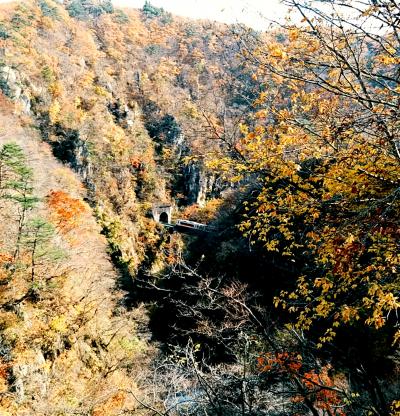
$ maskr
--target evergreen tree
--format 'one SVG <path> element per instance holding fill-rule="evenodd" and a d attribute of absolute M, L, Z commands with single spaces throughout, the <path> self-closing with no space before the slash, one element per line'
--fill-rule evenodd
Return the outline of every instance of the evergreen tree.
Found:
<path fill-rule="evenodd" d="M 147 17 L 150 18 L 158 17 L 162 15 L 163 15 L 164 11 L 163 8 L 158 8 L 154 6 L 148 1 L 146 0 L 144 5 L 142 9 L 143 14 Z"/>
<path fill-rule="evenodd" d="M 33 177 L 33 171 L 27 166 L 25 156 L 21 147 L 15 143 L 7 143 L 0 149 L 0 199 L 7 201 L 11 201 L 17 204 L 16 215 L 17 215 L 18 229 L 14 254 L 15 259 L 18 257 L 22 234 L 28 211 L 35 207 L 39 199 L 33 195 L 33 187 L 32 183 Z"/>

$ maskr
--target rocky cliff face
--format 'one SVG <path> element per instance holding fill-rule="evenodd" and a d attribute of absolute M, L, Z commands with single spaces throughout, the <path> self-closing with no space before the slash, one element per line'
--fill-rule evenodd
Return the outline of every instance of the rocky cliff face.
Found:
<path fill-rule="evenodd" d="M 0 89 L 3 93 L 3 94 L 12 99 L 19 104 L 21 111 L 26 114 L 30 114 L 31 106 L 29 87 L 23 85 L 20 74 L 17 70 L 5 65 L 0 65 Z"/>
<path fill-rule="evenodd" d="M 215 187 L 216 183 L 216 180 L 214 175 L 206 170 L 200 163 L 189 163 L 184 169 L 184 177 L 185 195 L 186 195 L 188 204 L 196 204 L 203 208 L 208 198 L 217 197 L 218 193 Z"/>
<path fill-rule="evenodd" d="M 192 153 L 189 140 L 186 137 L 176 118 L 169 114 L 164 114 L 155 102 L 146 102 L 144 106 L 145 125 L 150 136 L 153 140 L 160 156 L 159 161 L 159 168 L 164 175 L 170 178 L 171 194 L 174 195 L 180 194 L 181 204 L 186 205 L 196 204 L 202 207 L 210 197 L 214 198 L 219 196 L 219 190 L 216 183 L 216 179 L 214 174 L 208 170 L 202 162 L 195 160 L 191 160 Z"/>

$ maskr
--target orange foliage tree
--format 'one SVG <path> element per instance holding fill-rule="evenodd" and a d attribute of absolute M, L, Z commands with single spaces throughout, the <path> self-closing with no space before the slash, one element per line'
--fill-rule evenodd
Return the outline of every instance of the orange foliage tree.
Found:
<path fill-rule="evenodd" d="M 299 354 L 286 352 L 277 352 L 260 355 L 257 360 L 258 368 L 261 373 L 272 373 L 287 377 L 292 383 L 296 387 L 291 397 L 292 403 L 305 403 L 313 414 L 319 414 L 321 410 L 323 415 L 336 416 L 346 416 L 345 407 L 350 403 L 347 397 L 347 392 L 338 388 L 335 384 L 334 378 L 329 374 L 330 366 L 326 365 L 317 370 L 313 369 L 306 371 L 303 361 L 303 357 Z"/>
<path fill-rule="evenodd" d="M 51 213 L 51 217 L 57 229 L 63 234 L 65 234 L 73 230 L 82 220 L 83 215 L 87 210 L 86 206 L 81 200 L 71 197 L 67 192 L 52 190 L 47 197 L 47 203 Z"/>

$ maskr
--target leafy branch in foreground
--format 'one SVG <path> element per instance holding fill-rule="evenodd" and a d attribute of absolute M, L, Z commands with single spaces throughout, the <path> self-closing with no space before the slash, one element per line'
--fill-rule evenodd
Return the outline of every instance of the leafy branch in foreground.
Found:
<path fill-rule="evenodd" d="M 385 2 L 304 2 L 287 0 L 286 4 L 292 6 L 304 18 L 300 25 L 288 24 L 262 39 L 249 35 L 241 38 L 243 56 L 253 65 L 256 78 L 267 87 L 253 104 L 260 108 L 251 125 L 242 126 L 242 138 L 237 147 L 241 149 L 242 161 L 232 161 L 232 170 L 243 178 L 250 178 L 257 192 L 253 200 L 245 201 L 247 211 L 240 228 L 252 242 L 264 246 L 266 251 L 279 253 L 299 265 L 297 284 L 292 288 L 283 290 L 274 303 L 293 312 L 297 329 L 316 329 L 320 332 L 319 345 L 333 340 L 339 327 L 366 325 L 378 329 L 389 328 L 394 344 L 399 340 L 397 311 L 399 307 L 399 251 L 400 165 L 399 142 L 400 127 L 396 113 L 400 89 L 399 66 L 398 5 Z M 380 31 L 373 29 L 378 21 Z"/>

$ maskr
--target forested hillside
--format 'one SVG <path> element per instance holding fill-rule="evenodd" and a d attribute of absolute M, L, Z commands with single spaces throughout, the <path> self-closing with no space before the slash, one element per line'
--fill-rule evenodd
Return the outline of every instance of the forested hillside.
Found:
<path fill-rule="evenodd" d="M 289 18 L 261 33 L 243 26 L 180 18 L 146 1 L 141 10 L 115 8 L 109 0 L 30 0 L 0 4 L 0 415 L 139 415 L 400 416 L 399 227 L 400 148 L 398 115 L 400 92 L 400 7 L 393 0 L 286 2 Z M 172 224 L 159 223 L 151 214 L 154 203 L 172 206 Z M 177 220 L 188 220 L 197 232 L 174 225 Z"/>

